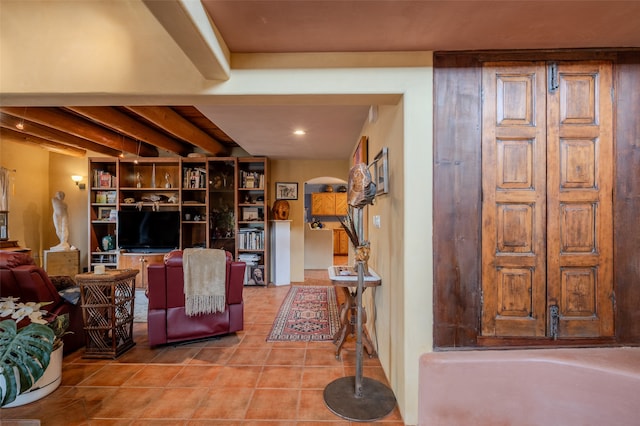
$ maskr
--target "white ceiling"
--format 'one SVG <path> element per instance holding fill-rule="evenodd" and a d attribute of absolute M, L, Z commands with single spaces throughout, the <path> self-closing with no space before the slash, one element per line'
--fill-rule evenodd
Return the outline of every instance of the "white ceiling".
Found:
<path fill-rule="evenodd" d="M 415 51 L 635 47 L 640 46 L 640 1 L 502 1 L 364 0 L 201 0 L 204 6 L 232 53 L 334 52 Z M 196 106 L 250 153 L 275 158 L 348 158 L 366 119 L 370 104 L 348 105 L 314 105 L 269 106 L 260 105 L 210 106 Z M 294 137 L 290 131 L 299 127 L 309 131 L 305 138 Z"/>
<path fill-rule="evenodd" d="M 221 105 L 209 106 L 197 106 L 200 111 L 224 131 L 250 154 L 256 156 L 262 155 L 276 159 L 345 159 L 349 157 L 358 138 L 363 125 L 368 115 L 369 106 L 319 105 L 298 105 L 294 106 L 284 105 Z M 292 134 L 297 129 L 305 130 L 306 134 L 301 136 Z"/>

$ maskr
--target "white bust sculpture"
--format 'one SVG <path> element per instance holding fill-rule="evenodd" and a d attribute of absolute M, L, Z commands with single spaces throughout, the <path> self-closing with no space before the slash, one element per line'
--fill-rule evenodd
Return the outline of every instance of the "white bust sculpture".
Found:
<path fill-rule="evenodd" d="M 59 190 L 52 199 L 53 211 L 53 221 L 56 233 L 60 241 L 58 245 L 51 247 L 51 250 L 56 251 L 61 251 L 70 250 L 70 246 L 68 242 L 69 231 L 68 228 L 68 208 L 66 202 L 64 201 L 65 193 Z"/>

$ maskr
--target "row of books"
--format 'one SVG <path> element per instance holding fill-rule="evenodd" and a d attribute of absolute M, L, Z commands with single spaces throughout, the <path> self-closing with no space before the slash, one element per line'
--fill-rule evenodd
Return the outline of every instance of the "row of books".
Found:
<path fill-rule="evenodd" d="M 261 189 L 265 187 L 264 174 L 259 172 L 240 171 L 241 188 L 252 189 L 256 188 L 257 189 Z"/>
<path fill-rule="evenodd" d="M 238 234 L 238 249 L 243 250 L 263 250 L 265 242 L 264 234 L 264 230 L 255 228 L 240 228 Z"/>
<path fill-rule="evenodd" d="M 96 169 L 93 169 L 93 182 L 92 186 L 94 187 L 111 188 L 115 188 L 117 185 L 117 176 L 111 174 L 110 172 Z"/>
<path fill-rule="evenodd" d="M 95 196 L 95 203 L 100 204 L 111 204 L 116 203 L 116 191 L 96 191 Z"/>
<path fill-rule="evenodd" d="M 203 168 L 189 168 L 185 167 L 183 170 L 183 188 L 191 188 L 202 189 L 206 188 L 206 170 Z"/>

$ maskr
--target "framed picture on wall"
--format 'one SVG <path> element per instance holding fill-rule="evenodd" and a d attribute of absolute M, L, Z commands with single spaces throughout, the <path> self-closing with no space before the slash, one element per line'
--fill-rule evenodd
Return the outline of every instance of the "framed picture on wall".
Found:
<path fill-rule="evenodd" d="M 275 190 L 276 194 L 276 200 L 298 200 L 298 182 L 276 182 L 276 186 Z"/>
<path fill-rule="evenodd" d="M 376 195 L 387 194 L 389 190 L 388 149 L 389 148 L 385 147 L 377 154 L 372 163 L 373 171 L 372 175 L 374 179 L 376 186 Z"/>
<path fill-rule="evenodd" d="M 352 162 L 352 166 L 357 164 L 362 163 L 368 164 L 368 136 L 362 136 L 354 152 Z"/>

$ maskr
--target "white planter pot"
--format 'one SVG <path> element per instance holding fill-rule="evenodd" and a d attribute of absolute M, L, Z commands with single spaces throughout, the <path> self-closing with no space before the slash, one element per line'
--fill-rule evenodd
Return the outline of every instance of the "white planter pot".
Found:
<path fill-rule="evenodd" d="M 18 395 L 14 401 L 1 408 L 10 408 L 19 406 L 33 402 L 42 398 L 48 395 L 58 388 L 61 382 L 62 365 L 63 355 L 63 345 L 53 351 L 50 358 L 50 362 L 43 375 L 28 391 Z M 0 388 L 4 389 L 6 385 L 4 379 L 0 376 Z M 18 380 L 18 387 L 20 385 Z"/>

